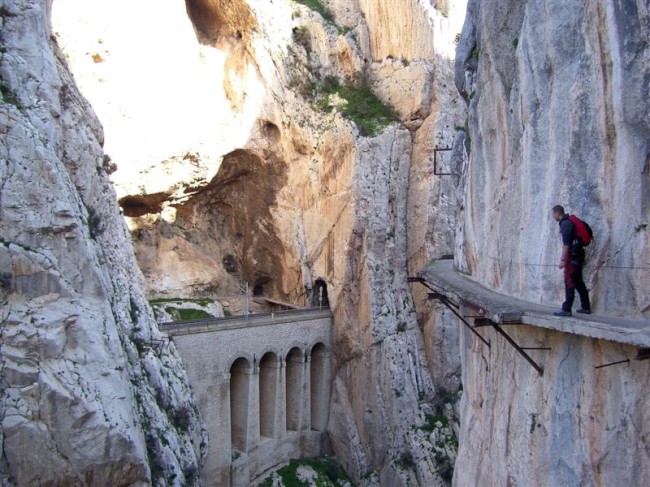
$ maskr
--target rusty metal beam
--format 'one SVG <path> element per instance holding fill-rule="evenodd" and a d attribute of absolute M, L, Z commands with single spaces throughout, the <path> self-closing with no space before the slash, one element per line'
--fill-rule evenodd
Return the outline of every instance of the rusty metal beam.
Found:
<path fill-rule="evenodd" d="M 650 348 L 640 348 L 637 351 L 637 355 L 633 359 L 639 361 L 643 360 L 650 359 Z M 629 358 L 621 360 L 596 366 L 593 368 L 598 369 L 620 364 L 627 363 L 633 361 Z"/>
<path fill-rule="evenodd" d="M 454 308 L 452 303 L 448 300 L 446 296 L 436 292 L 428 293 L 430 298 L 439 300 L 445 306 L 459 319 L 490 349 L 490 344 L 482 335 L 478 333 L 470 323 L 466 321 L 462 315 Z"/>
<path fill-rule="evenodd" d="M 540 376 L 543 376 L 544 369 L 539 365 L 511 338 L 498 324 L 494 323 L 493 328 L 500 334 L 533 366 Z"/>
<path fill-rule="evenodd" d="M 609 363 L 596 366 L 593 368 L 598 369 L 603 368 L 619 364 L 631 362 L 629 358 L 626 359 L 617 361 Z"/>
<path fill-rule="evenodd" d="M 407 282 L 411 283 L 415 283 L 416 282 L 420 283 L 424 282 L 424 278 L 417 276 L 411 276 L 407 277 Z"/>

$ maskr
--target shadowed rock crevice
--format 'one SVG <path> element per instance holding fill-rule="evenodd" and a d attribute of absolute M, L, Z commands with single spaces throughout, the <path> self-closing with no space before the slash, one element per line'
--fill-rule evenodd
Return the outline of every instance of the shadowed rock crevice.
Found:
<path fill-rule="evenodd" d="M 185 0 L 187 13 L 196 31 L 198 40 L 203 44 L 213 45 L 222 38 L 248 39 L 256 26 L 256 20 L 246 2 L 242 0 Z"/>
<path fill-rule="evenodd" d="M 278 191 L 284 187 L 287 181 L 286 164 L 273 156 L 265 159 L 248 150 L 238 149 L 226 155 L 217 174 L 206 187 L 177 209 L 176 224 L 189 229 L 204 229 L 201 234 L 213 235 L 230 247 L 230 260 L 241 263 L 240 278 L 254 287 L 259 284 L 259 292 L 285 299 L 287 298 L 278 284 L 282 281 L 283 265 L 280 249 L 285 245 L 278 238 L 272 211 L 276 205 Z M 210 250 L 210 242 L 205 242 L 205 248 Z"/>
<path fill-rule="evenodd" d="M 124 215 L 128 217 L 138 217 L 149 214 L 156 214 L 161 212 L 165 203 L 169 198 L 169 193 L 157 193 L 140 195 L 126 196 L 118 200 L 118 203 L 123 210 Z"/>

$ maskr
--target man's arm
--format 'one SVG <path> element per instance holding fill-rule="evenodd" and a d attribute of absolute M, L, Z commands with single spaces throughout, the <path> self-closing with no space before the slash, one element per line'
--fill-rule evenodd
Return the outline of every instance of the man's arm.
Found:
<path fill-rule="evenodd" d="M 574 230 L 574 225 L 570 220 L 566 219 L 561 222 L 560 227 L 560 231 L 562 238 L 562 243 L 563 243 L 561 260 L 558 267 L 563 269 L 569 261 L 569 248 L 572 243 Z"/>
<path fill-rule="evenodd" d="M 569 258 L 569 246 L 567 245 L 563 245 L 562 248 L 562 254 L 560 262 L 558 267 L 561 269 L 564 268 Z"/>

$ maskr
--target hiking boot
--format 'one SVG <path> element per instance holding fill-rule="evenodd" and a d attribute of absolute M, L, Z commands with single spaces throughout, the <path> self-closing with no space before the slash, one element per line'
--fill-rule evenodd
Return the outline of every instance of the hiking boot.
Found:
<path fill-rule="evenodd" d="M 582 314 L 591 314 L 591 311 L 588 309 L 579 309 L 575 312 Z"/>
<path fill-rule="evenodd" d="M 571 311 L 560 310 L 559 311 L 552 313 L 556 316 L 565 317 L 573 316 L 572 315 Z"/>

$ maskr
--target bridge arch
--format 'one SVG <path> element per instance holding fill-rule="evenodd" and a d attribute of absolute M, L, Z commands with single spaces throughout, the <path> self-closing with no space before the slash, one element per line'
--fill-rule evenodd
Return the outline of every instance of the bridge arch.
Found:
<path fill-rule="evenodd" d="M 331 371 L 330 362 L 331 354 L 323 342 L 319 341 L 312 346 L 310 350 L 310 411 L 311 429 L 322 432 L 326 430 L 328 420 L 328 416 L 330 396 L 330 387 Z"/>
<path fill-rule="evenodd" d="M 260 349 L 259 349 L 257 354 L 255 355 L 260 358 L 259 359 L 260 363 L 261 363 L 261 359 L 266 355 L 270 353 L 276 356 L 278 360 L 278 361 L 282 360 L 282 354 L 280 349 L 274 346 L 270 345 L 267 345 Z"/>
<path fill-rule="evenodd" d="M 296 340 L 292 340 L 287 342 L 283 348 L 283 351 L 286 351 L 285 358 L 286 360 L 286 357 L 292 349 L 296 348 L 300 350 L 303 355 L 306 353 L 307 343 Z"/>
<path fill-rule="evenodd" d="M 301 424 L 301 415 L 303 408 L 303 397 L 305 373 L 305 353 L 300 346 L 293 346 L 288 352 L 286 356 L 286 382 L 286 429 L 289 431 L 299 431 Z"/>
<path fill-rule="evenodd" d="M 280 376 L 280 358 L 276 352 L 268 351 L 261 358 L 259 364 L 259 419 L 260 435 L 261 439 L 276 437 L 277 429 L 277 417 L 278 403 L 277 399 L 278 393 L 278 387 Z"/>
<path fill-rule="evenodd" d="M 313 353 L 314 348 L 318 345 L 321 345 L 326 353 L 329 353 L 329 350 L 325 344 L 327 341 L 324 337 L 320 336 L 318 336 L 313 339 L 313 343 L 312 344 L 307 346 L 305 352 L 308 357 L 311 357 Z"/>
<path fill-rule="evenodd" d="M 240 359 L 244 359 L 250 364 L 254 364 L 254 354 L 241 350 L 229 356 L 229 358 L 225 362 L 231 370 L 236 361 Z"/>
<path fill-rule="evenodd" d="M 231 448 L 244 452 L 248 452 L 249 442 L 248 430 L 249 414 L 249 396 L 251 381 L 251 377 L 253 373 L 252 362 L 242 356 L 234 360 L 230 368 L 230 404 Z"/>

